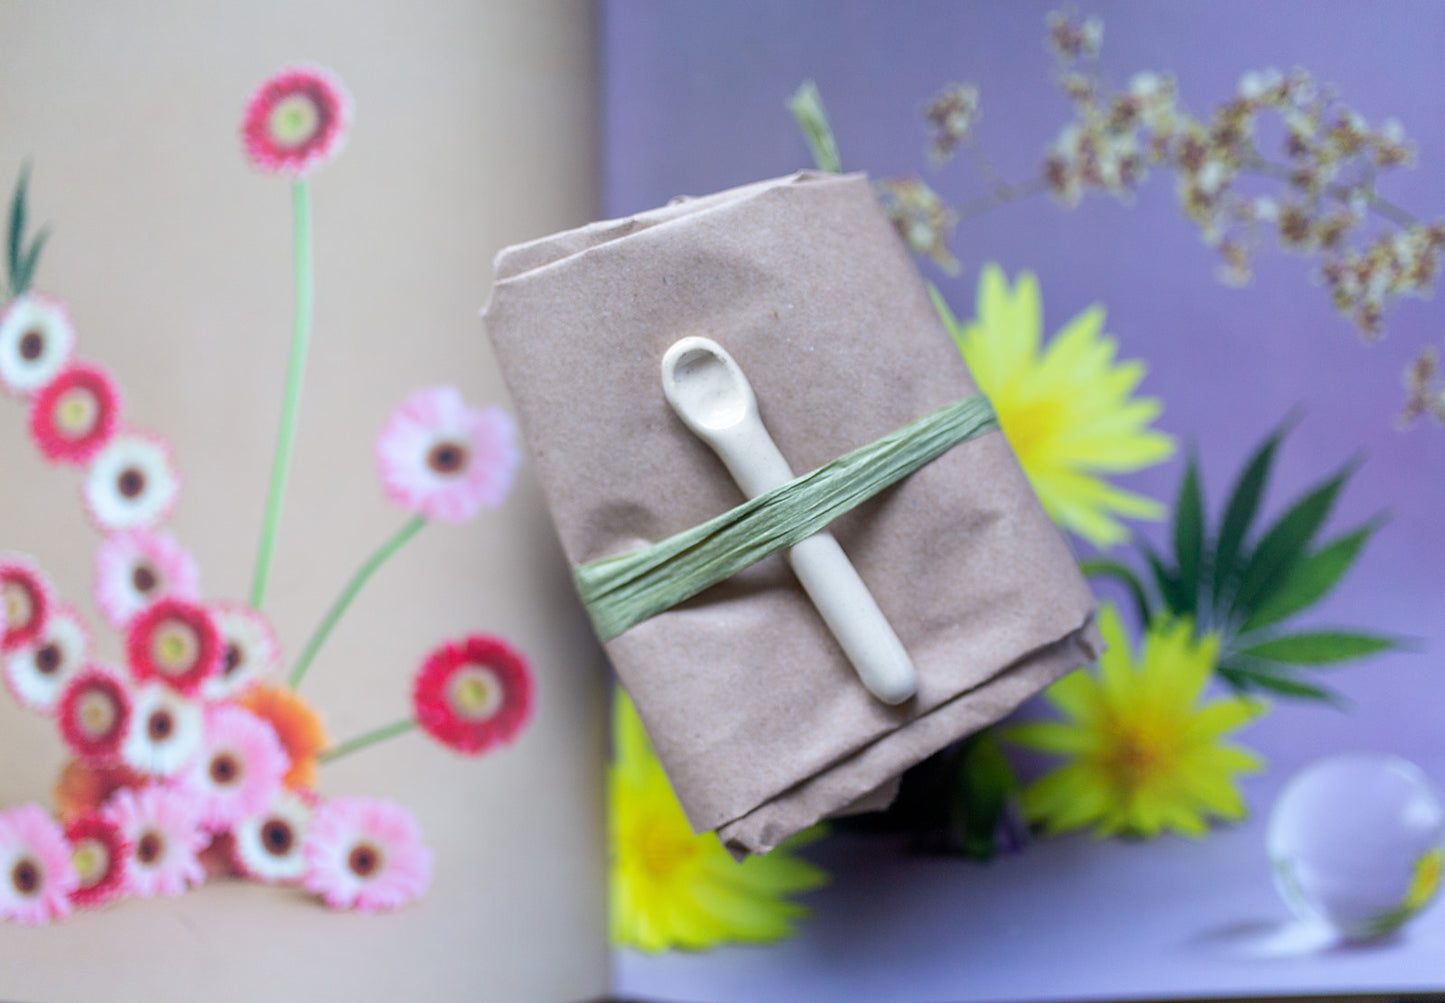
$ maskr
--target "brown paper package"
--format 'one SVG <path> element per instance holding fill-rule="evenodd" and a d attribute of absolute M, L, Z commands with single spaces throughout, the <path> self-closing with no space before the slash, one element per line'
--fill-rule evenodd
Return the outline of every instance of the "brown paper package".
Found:
<path fill-rule="evenodd" d="M 689 334 L 712 337 L 734 356 L 753 385 L 765 425 L 796 472 L 808 471 L 977 390 L 865 177 L 802 173 L 591 225 L 502 251 L 484 317 L 565 554 L 574 566 L 651 544 L 738 505 L 744 499 L 717 457 L 674 416 L 661 392 L 660 360 L 671 343 Z M 696 831 L 715 830 L 733 854 L 763 853 L 824 817 L 886 803 L 901 772 L 942 747 L 1001 718 L 1054 679 L 1098 655 L 1092 599 L 1066 544 L 1042 510 L 1001 432 L 966 441 L 832 524 L 832 530 L 912 656 L 920 676 L 917 696 L 895 708 L 866 692 L 783 559 L 778 554 L 607 642 L 607 652 L 636 706 L 688 818 Z"/>

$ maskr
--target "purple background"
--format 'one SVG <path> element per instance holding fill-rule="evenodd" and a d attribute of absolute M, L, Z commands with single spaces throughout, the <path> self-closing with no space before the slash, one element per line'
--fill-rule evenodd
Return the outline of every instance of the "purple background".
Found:
<path fill-rule="evenodd" d="M 1387 338 L 1366 347 L 1312 279 L 1314 260 L 1284 255 L 1267 238 L 1251 284 L 1241 291 L 1215 281 L 1216 257 L 1176 205 L 1172 176 L 1156 171 L 1130 206 L 1096 194 L 1071 212 L 1040 196 L 964 221 L 950 242 L 964 269 L 953 279 L 924 264 L 961 317 L 971 316 L 978 267 L 987 260 L 1039 274 L 1049 334 L 1093 301 L 1103 303 L 1122 358 L 1143 357 L 1150 367 L 1141 392 L 1164 400 L 1160 427 L 1198 448 L 1213 516 L 1249 452 L 1294 404 L 1307 413 L 1280 453 L 1265 516 L 1362 450 L 1367 456 L 1326 530 L 1327 538 L 1385 509 L 1392 516 L 1335 595 L 1298 622 L 1371 629 L 1421 638 L 1421 649 L 1329 671 L 1328 681 L 1353 701 L 1349 711 L 1285 702 L 1240 737 L 1269 760 L 1268 772 L 1244 783 L 1254 819 L 1198 844 L 1168 837 L 1150 845 L 1060 839 L 993 867 L 902 859 L 885 843 L 838 836 L 814 854 L 836 873 L 834 886 L 810 898 L 817 912 L 798 939 L 776 948 L 650 959 L 624 950 L 616 959 L 619 991 L 690 999 L 859 998 L 945 999 L 1445 987 L 1445 907 L 1438 907 L 1384 947 L 1267 964 L 1239 959 L 1249 925 L 1284 918 L 1263 862 L 1262 821 L 1278 788 L 1298 767 L 1327 752 L 1370 748 L 1409 757 L 1445 787 L 1445 529 L 1445 431 L 1426 420 L 1404 434 L 1395 430 L 1403 366 L 1423 342 L 1441 345 L 1442 303 L 1407 299 L 1386 312 Z M 1051 81 L 1052 60 L 1043 43 L 1047 3 L 826 2 L 682 4 L 653 0 L 610 0 L 602 14 L 605 213 L 612 216 L 809 166 L 809 155 L 784 104 L 803 79 L 816 79 L 833 122 L 845 168 L 880 175 L 918 173 L 954 205 L 986 192 L 964 154 L 939 171 L 927 167 L 920 109 L 946 82 L 973 81 L 983 89 L 978 139 L 1008 180 L 1029 178 L 1073 109 Z M 1092 3 L 1079 8 L 1104 17 L 1103 70 L 1118 87 L 1139 69 L 1171 70 L 1184 107 L 1201 117 L 1233 92 L 1244 70 L 1305 65 L 1373 125 L 1393 115 L 1417 146 L 1420 167 L 1385 177 L 1381 194 L 1428 220 L 1445 212 L 1445 4 L 1336 2 Z M 1180 459 L 1121 481 L 1151 496 L 1172 501 Z"/>

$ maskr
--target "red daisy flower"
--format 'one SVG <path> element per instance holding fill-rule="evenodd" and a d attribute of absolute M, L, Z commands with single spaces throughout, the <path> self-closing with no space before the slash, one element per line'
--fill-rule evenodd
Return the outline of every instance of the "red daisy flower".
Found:
<path fill-rule="evenodd" d="M 62 736 L 67 744 L 78 757 L 92 764 L 112 763 L 117 759 L 129 725 L 130 701 L 120 681 L 104 671 L 92 667 L 78 675 L 67 687 L 61 696 L 57 715 Z"/>
<path fill-rule="evenodd" d="M 83 465 L 110 441 L 118 425 L 120 409 L 119 393 L 112 379 L 104 370 L 90 364 L 75 364 L 66 369 L 36 394 L 32 403 L 29 422 L 32 437 L 45 458 L 51 462 L 72 465 Z"/>
<path fill-rule="evenodd" d="M 9 652 L 21 645 L 34 641 L 44 629 L 53 602 L 51 587 L 32 560 L 20 554 L 0 554 L 0 652 Z"/>
<path fill-rule="evenodd" d="M 220 672 L 224 653 L 221 635 L 210 613 L 200 605 L 173 597 L 164 597 L 134 616 L 127 630 L 127 652 L 129 665 L 134 678 L 141 683 L 154 677 L 185 696 L 195 696 L 204 682 Z"/>
<path fill-rule="evenodd" d="M 72 849 L 72 857 L 80 882 L 70 894 L 71 901 L 76 907 L 89 908 L 101 906 L 119 897 L 124 889 L 131 848 L 118 826 L 94 809 L 67 824 L 65 832 Z"/>
<path fill-rule="evenodd" d="M 298 66 L 282 70 L 264 82 L 253 95 L 246 109 L 241 130 L 246 153 L 253 163 L 267 172 L 297 178 L 305 176 L 336 155 L 344 144 L 351 117 L 351 102 L 340 81 L 330 73 L 314 66 Z"/>
<path fill-rule="evenodd" d="M 477 755 L 496 745 L 512 741 L 529 719 L 532 710 L 533 684 L 530 670 L 523 655 L 501 638 L 488 635 L 474 635 L 436 648 L 420 669 L 414 683 L 413 703 L 416 719 L 422 728 L 442 743 L 462 753 Z"/>

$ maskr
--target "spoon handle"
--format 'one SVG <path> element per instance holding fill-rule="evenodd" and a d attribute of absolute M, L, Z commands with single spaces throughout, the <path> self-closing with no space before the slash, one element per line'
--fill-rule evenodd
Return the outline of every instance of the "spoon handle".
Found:
<path fill-rule="evenodd" d="M 911 698 L 917 690 L 916 670 L 906 650 L 853 565 L 830 532 L 823 531 L 799 542 L 786 555 L 799 581 L 869 691 L 884 703 L 899 704 Z M 792 480 L 793 473 L 763 424 L 754 405 L 725 427 L 700 427 L 688 421 L 695 433 L 713 448 L 744 493 L 751 498 Z"/>

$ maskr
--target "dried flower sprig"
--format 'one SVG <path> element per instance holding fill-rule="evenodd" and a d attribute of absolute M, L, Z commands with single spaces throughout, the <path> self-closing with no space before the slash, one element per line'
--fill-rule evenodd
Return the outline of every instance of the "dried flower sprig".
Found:
<path fill-rule="evenodd" d="M 1166 72 L 1137 71 L 1122 90 L 1111 85 L 1099 66 L 1105 26 L 1099 17 L 1058 10 L 1048 15 L 1046 45 L 1055 60 L 1054 77 L 1075 111 L 1048 145 L 1038 175 L 1018 183 L 1003 179 L 977 144 L 974 127 L 980 115 L 980 93 L 976 84 L 948 84 L 923 109 L 929 160 L 938 167 L 966 146 L 989 192 L 954 208 L 916 176 L 879 180 L 880 201 L 908 247 L 952 275 L 959 266 L 947 243 L 958 223 L 1018 199 L 1046 191 L 1065 207 L 1075 207 L 1087 193 L 1103 193 L 1128 204 L 1153 170 L 1173 173 L 1180 207 L 1219 256 L 1218 278 L 1229 286 L 1247 284 L 1266 235 L 1287 252 L 1316 258 L 1318 279 L 1336 309 L 1369 342 L 1384 335 L 1383 314 L 1401 298 L 1432 296 L 1445 248 L 1445 220 L 1425 222 L 1381 194 L 1378 181 L 1389 172 L 1414 166 L 1417 152 L 1396 119 L 1372 125 L 1305 69 L 1252 71 L 1242 74 L 1235 92 L 1205 116 L 1195 116 L 1181 104 L 1176 80 Z M 1405 372 L 1406 400 L 1397 422 L 1404 428 L 1423 415 L 1445 416 L 1445 387 L 1438 378 L 1435 348 L 1423 347 Z M 814 148 L 830 151 L 822 170 L 841 170 L 816 88 L 804 88 L 789 103 Z M 1260 147 L 1266 115 L 1283 131 L 1279 150 L 1271 157 Z"/>
<path fill-rule="evenodd" d="M 1283 250 L 1320 257 L 1319 274 L 1335 305 L 1370 340 L 1382 334 L 1382 312 L 1398 297 L 1430 294 L 1445 244 L 1445 221 L 1427 225 L 1380 195 L 1376 182 L 1383 173 L 1414 164 L 1415 152 L 1397 121 L 1390 119 L 1374 128 L 1304 69 L 1251 71 L 1242 75 L 1235 94 L 1202 120 L 1181 107 L 1174 79 L 1155 72 L 1136 73 L 1123 92 L 1114 92 L 1097 68 L 1081 69 L 1071 51 L 1057 49 L 1056 80 L 1074 104 L 1075 118 L 1061 130 L 1045 158 L 1044 175 L 1054 196 L 1070 207 L 1092 189 L 1127 200 L 1153 167 L 1174 171 L 1180 205 L 1221 258 L 1220 278 L 1231 285 L 1247 283 L 1263 230 L 1273 230 Z M 1279 159 L 1269 159 L 1257 143 L 1265 113 L 1273 114 L 1284 128 Z M 1282 189 L 1272 197 L 1240 191 L 1245 177 L 1280 183 Z M 1382 224 L 1371 228 L 1371 215 Z"/>

